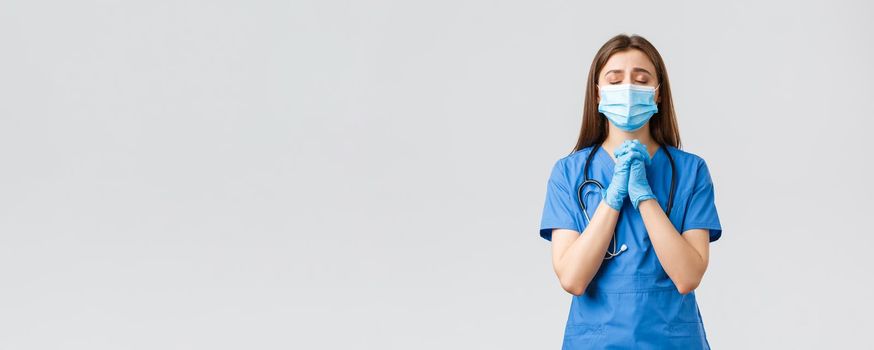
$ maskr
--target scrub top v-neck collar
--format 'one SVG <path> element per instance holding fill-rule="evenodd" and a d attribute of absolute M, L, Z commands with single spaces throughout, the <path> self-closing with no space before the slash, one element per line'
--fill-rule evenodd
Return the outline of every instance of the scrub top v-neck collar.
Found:
<path fill-rule="evenodd" d="M 595 156 L 601 158 L 603 164 L 608 165 L 612 168 L 615 167 L 616 161 L 608 154 L 606 149 L 602 146 L 599 146 Z M 651 158 L 652 162 L 654 163 L 658 157 L 659 154 L 664 152 L 664 148 L 667 147 L 663 145 L 658 147 L 658 148 Z"/>

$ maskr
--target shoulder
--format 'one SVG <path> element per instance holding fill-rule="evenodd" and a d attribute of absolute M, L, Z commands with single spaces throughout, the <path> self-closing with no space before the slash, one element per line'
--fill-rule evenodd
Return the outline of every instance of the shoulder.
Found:
<path fill-rule="evenodd" d="M 668 146 L 674 159 L 678 172 L 684 175 L 679 176 L 686 179 L 696 188 L 707 185 L 712 184 L 712 178 L 706 162 L 704 158 L 698 154 L 678 149 L 672 146 Z"/>
<path fill-rule="evenodd" d="M 561 178 L 566 179 L 574 177 L 576 172 L 582 168 L 592 150 L 592 146 L 574 151 L 555 160 L 552 169 L 551 179 L 557 179 Z"/>
<path fill-rule="evenodd" d="M 588 157 L 591 153 L 593 149 L 593 146 L 589 146 L 573 152 L 560 158 L 556 161 L 556 165 L 560 165 L 564 167 L 573 168 L 578 168 L 582 166 L 586 161 Z"/>
<path fill-rule="evenodd" d="M 686 168 L 695 169 L 706 168 L 706 163 L 703 157 L 697 154 L 671 146 L 666 146 L 670 154 L 678 165 Z"/>
<path fill-rule="evenodd" d="M 703 158 L 697 154 L 668 145 L 667 148 L 670 152 L 671 156 L 673 156 L 675 160 L 679 160 L 685 162 L 695 163 L 702 162 Z"/>

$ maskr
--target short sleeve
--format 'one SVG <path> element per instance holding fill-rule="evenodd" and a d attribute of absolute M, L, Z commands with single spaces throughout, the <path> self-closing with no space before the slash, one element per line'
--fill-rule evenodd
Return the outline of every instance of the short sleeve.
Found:
<path fill-rule="evenodd" d="M 701 160 L 698 166 L 695 182 L 692 193 L 687 205 L 681 233 L 691 229 L 709 229 L 710 243 L 720 238 L 722 233 L 722 229 L 715 204 L 715 197 L 714 188 L 709 170 L 704 160 Z"/>
<path fill-rule="evenodd" d="M 550 242 L 552 238 L 552 230 L 557 228 L 570 229 L 579 232 L 577 218 L 575 214 L 576 202 L 567 178 L 563 159 L 559 159 L 554 165 L 550 176 L 547 183 L 546 196 L 541 219 L 540 230 L 540 236 Z"/>

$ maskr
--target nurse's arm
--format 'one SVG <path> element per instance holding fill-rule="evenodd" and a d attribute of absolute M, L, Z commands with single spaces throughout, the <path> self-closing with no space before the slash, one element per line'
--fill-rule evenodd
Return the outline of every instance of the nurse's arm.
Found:
<path fill-rule="evenodd" d="M 588 285 L 601 266 L 608 246 L 611 241 L 618 220 L 619 212 L 608 205 L 602 200 L 596 209 L 591 221 L 586 227 L 581 235 L 578 231 L 566 229 L 553 229 L 552 240 L 552 259 L 555 272 L 563 289 L 574 295 L 579 295 L 583 294 Z"/>
<path fill-rule="evenodd" d="M 668 275 L 674 283 L 680 293 L 687 294 L 698 287 L 708 266 L 709 254 L 709 232 L 705 229 L 695 229 L 687 230 L 681 235 L 672 224 L 659 204 L 653 199 L 649 199 L 640 202 L 638 207 L 658 259 Z"/>

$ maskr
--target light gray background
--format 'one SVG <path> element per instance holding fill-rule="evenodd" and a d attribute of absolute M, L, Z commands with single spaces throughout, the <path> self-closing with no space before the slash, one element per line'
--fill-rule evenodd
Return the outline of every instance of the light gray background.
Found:
<path fill-rule="evenodd" d="M 872 347 L 872 233 L 871 141 L 874 56 L 871 2 L 735 1 L 704 5 L 698 2 L 316 1 L 5 1 L 0 12 L 0 349 L 547 349 L 560 347 L 571 296 L 561 289 L 550 265 L 550 244 L 537 235 L 548 175 L 554 161 L 570 152 L 578 133 L 585 77 L 596 50 L 615 33 L 639 33 L 653 42 L 667 60 L 685 150 L 704 157 L 711 169 L 724 236 L 712 245 L 710 268 L 696 292 L 710 342 L 717 349 Z"/>

